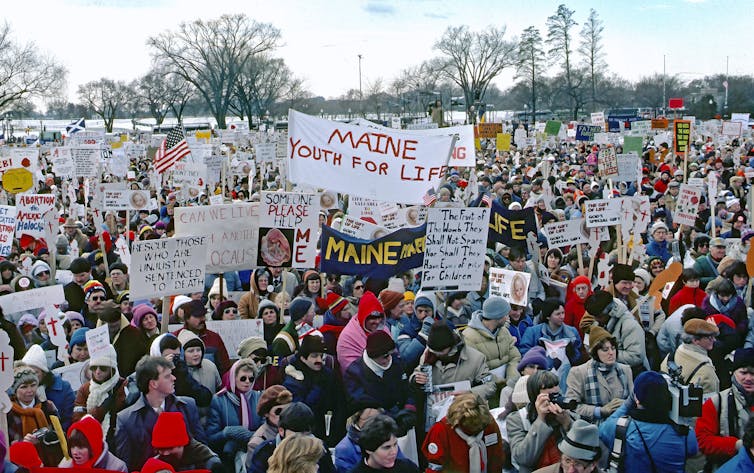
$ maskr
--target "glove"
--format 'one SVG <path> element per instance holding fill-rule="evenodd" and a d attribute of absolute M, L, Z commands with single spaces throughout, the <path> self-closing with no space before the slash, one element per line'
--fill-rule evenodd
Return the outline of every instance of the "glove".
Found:
<path fill-rule="evenodd" d="M 223 429 L 223 433 L 225 437 L 233 440 L 240 441 L 248 440 L 252 435 L 250 431 L 244 427 L 240 426 L 228 426 Z"/>
<path fill-rule="evenodd" d="M 398 425 L 399 430 L 398 437 L 404 437 L 408 431 L 416 426 L 416 413 L 412 411 L 407 409 L 403 409 L 398 412 L 395 417 L 396 424 Z"/>
<path fill-rule="evenodd" d="M 600 408 L 600 411 L 603 417 L 606 418 L 616 411 L 619 407 L 623 405 L 624 400 L 619 398 L 615 398 Z"/>

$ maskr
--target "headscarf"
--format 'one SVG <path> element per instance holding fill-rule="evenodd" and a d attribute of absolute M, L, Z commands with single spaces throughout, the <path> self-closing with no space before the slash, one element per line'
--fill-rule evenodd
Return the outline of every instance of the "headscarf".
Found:
<path fill-rule="evenodd" d="M 248 360 L 237 360 L 231 367 L 228 373 L 228 385 L 216 394 L 219 395 L 226 395 L 231 401 L 231 402 L 239 408 L 239 417 L 241 420 L 241 426 L 251 430 L 252 419 L 250 413 L 247 399 L 244 393 L 238 391 L 235 382 L 236 371 L 241 362 L 248 363 Z"/>

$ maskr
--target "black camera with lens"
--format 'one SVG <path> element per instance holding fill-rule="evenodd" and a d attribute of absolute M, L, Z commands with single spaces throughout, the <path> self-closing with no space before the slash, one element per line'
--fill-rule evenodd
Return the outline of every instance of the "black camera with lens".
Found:
<path fill-rule="evenodd" d="M 565 398 L 562 394 L 558 393 L 550 393 L 549 398 L 550 402 L 555 404 L 562 408 L 562 409 L 573 410 L 577 407 L 577 401 L 574 399 L 569 399 Z"/>

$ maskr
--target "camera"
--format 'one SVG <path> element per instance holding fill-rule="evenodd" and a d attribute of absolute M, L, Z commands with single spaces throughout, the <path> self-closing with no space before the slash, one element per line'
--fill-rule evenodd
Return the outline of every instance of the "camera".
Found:
<path fill-rule="evenodd" d="M 558 393 L 550 393 L 549 398 L 550 402 L 555 404 L 562 408 L 562 409 L 573 410 L 577 407 L 577 401 L 574 399 L 569 399 L 565 398 L 562 394 Z"/>
<path fill-rule="evenodd" d="M 41 442 L 50 431 L 51 430 L 47 427 L 43 427 L 31 432 L 31 435 Z"/>
<path fill-rule="evenodd" d="M 668 373 L 662 373 L 667 380 L 671 399 L 671 406 L 669 414 L 670 419 L 679 424 L 690 424 L 693 418 L 701 416 L 703 400 L 703 391 L 701 387 L 694 385 L 685 384 L 682 375 L 682 369 L 673 361 L 668 360 Z"/>

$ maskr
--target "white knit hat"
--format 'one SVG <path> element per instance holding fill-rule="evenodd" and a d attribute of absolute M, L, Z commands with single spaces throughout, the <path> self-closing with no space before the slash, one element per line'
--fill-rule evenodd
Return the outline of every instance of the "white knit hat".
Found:
<path fill-rule="evenodd" d="M 89 366 L 105 366 L 116 369 L 117 367 L 117 353 L 112 345 L 109 345 L 100 351 L 93 357 L 89 361 Z"/>
<path fill-rule="evenodd" d="M 189 302 L 192 300 L 190 297 L 183 295 L 179 295 L 174 298 L 173 305 L 173 314 L 175 315 L 176 312 L 178 308 L 184 304 Z"/>
<path fill-rule="evenodd" d="M 45 372 L 49 372 L 49 368 L 47 364 L 47 359 L 43 350 L 40 345 L 34 344 L 28 348 L 26 353 L 22 359 L 22 362 L 26 365 L 38 368 Z"/>

